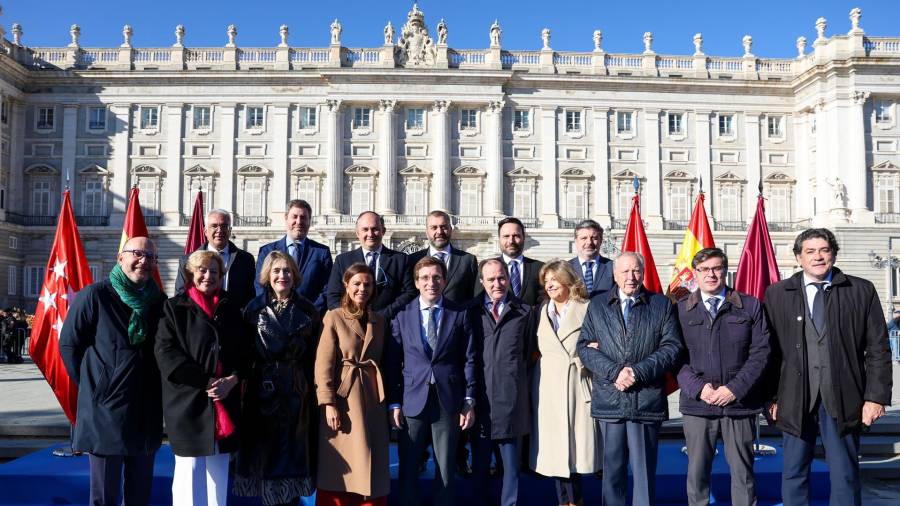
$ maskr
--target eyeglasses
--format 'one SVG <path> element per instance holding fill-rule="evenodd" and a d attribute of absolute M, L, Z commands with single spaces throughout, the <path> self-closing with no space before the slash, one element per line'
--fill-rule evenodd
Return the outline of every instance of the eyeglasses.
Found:
<path fill-rule="evenodd" d="M 132 254 L 135 258 L 139 259 L 146 258 L 150 262 L 156 261 L 158 257 L 156 253 L 144 250 L 135 249 L 133 250 L 123 250 L 122 253 L 128 253 Z"/>
<path fill-rule="evenodd" d="M 231 225 L 227 224 L 207 224 L 206 227 L 213 230 L 225 229 L 229 229 Z"/>
<path fill-rule="evenodd" d="M 727 270 L 727 266 L 719 265 L 721 266 L 705 267 L 701 267 L 695 268 L 699 273 L 704 276 L 712 272 L 720 275 Z"/>

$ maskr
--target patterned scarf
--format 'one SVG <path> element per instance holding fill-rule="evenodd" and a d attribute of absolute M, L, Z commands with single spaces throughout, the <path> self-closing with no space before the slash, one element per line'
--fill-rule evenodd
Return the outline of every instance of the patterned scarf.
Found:
<path fill-rule="evenodd" d="M 150 307 L 162 299 L 163 295 L 156 283 L 152 279 L 140 287 L 129 279 L 118 264 L 110 271 L 109 279 L 113 287 L 120 298 L 132 311 L 128 326 L 128 340 L 133 345 L 138 345 L 144 342 L 148 334 L 146 314 Z"/>

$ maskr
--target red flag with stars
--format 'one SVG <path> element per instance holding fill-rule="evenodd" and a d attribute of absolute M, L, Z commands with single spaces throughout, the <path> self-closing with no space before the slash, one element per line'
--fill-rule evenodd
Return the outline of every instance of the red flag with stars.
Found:
<path fill-rule="evenodd" d="M 77 386 L 69 377 L 59 353 L 59 336 L 70 305 L 76 293 L 93 282 L 71 205 L 69 190 L 63 192 L 63 200 L 54 241 L 46 268 L 45 275 L 40 297 L 34 317 L 29 350 L 30 356 L 46 378 L 70 422 L 74 424 L 76 419 L 77 393 Z"/>

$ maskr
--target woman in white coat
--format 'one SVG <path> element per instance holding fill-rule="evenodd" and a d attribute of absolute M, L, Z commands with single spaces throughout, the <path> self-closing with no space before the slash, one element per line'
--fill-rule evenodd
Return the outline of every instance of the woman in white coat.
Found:
<path fill-rule="evenodd" d="M 530 462 L 531 469 L 542 475 L 555 478 L 557 498 L 560 505 L 579 505 L 582 501 L 579 475 L 598 473 L 602 467 L 602 440 L 596 425 L 590 414 L 591 382 L 590 372 L 584 368 L 576 352 L 576 344 L 588 306 L 587 293 L 584 283 L 567 261 L 555 260 L 545 264 L 538 275 L 548 297 L 547 302 L 541 307 L 537 336 L 537 342 L 540 355 L 534 370 L 532 390 L 533 416 Z"/>

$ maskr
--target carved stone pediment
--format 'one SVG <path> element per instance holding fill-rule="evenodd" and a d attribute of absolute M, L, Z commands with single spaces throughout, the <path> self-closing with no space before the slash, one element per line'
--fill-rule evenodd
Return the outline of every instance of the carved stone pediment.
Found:
<path fill-rule="evenodd" d="M 247 176 L 270 176 L 271 172 L 265 168 L 255 165 L 248 165 L 238 169 L 237 172 L 238 175 Z"/>
<path fill-rule="evenodd" d="M 59 170 L 50 165 L 41 164 L 37 164 L 29 167 L 23 172 L 28 175 L 55 175 L 59 174 Z"/>
<path fill-rule="evenodd" d="M 140 165 L 132 169 L 132 175 L 148 175 L 165 176 L 165 171 L 156 167 L 149 165 Z"/>
<path fill-rule="evenodd" d="M 612 179 L 623 180 L 633 180 L 636 176 L 640 182 L 646 178 L 640 175 L 629 169 L 624 170 L 612 175 Z"/>
<path fill-rule="evenodd" d="M 513 178 L 536 178 L 539 176 L 537 173 L 530 170 L 524 167 L 519 167 L 514 169 L 507 172 L 507 176 Z"/>
<path fill-rule="evenodd" d="M 91 164 L 84 168 L 79 171 L 79 175 L 86 176 L 108 176 L 111 174 L 107 169 L 96 164 Z"/>
<path fill-rule="evenodd" d="M 199 164 L 184 170 L 184 174 L 187 175 L 202 176 L 213 175 L 214 173 L 212 170 Z"/>
<path fill-rule="evenodd" d="M 591 178 L 592 176 L 590 173 L 582 169 L 576 168 L 570 168 L 561 172 L 560 176 L 565 178 L 582 179 Z"/>
<path fill-rule="evenodd" d="M 722 182 L 729 182 L 736 183 L 740 182 L 741 183 L 746 182 L 742 177 L 737 175 L 730 171 L 728 171 L 714 178 L 715 181 Z"/>
<path fill-rule="evenodd" d="M 889 172 L 893 172 L 900 171 L 900 167 L 899 167 L 891 161 L 887 160 L 871 167 L 871 170 L 876 171 Z"/>
<path fill-rule="evenodd" d="M 671 180 L 680 180 L 691 181 L 695 179 L 694 175 L 690 174 L 683 170 L 674 170 L 667 173 L 664 177 L 664 179 Z"/>
<path fill-rule="evenodd" d="M 453 170 L 453 175 L 460 176 L 484 176 L 485 174 L 484 172 L 472 166 L 462 166 Z"/>
<path fill-rule="evenodd" d="M 434 66 L 437 54 L 434 41 L 430 36 L 424 20 L 424 14 L 415 3 L 412 9 L 408 14 L 407 21 L 402 28 L 395 52 L 397 64 L 402 67 L 429 67 Z"/>
<path fill-rule="evenodd" d="M 291 169 L 290 174 L 293 175 L 305 175 L 309 176 L 316 175 L 322 175 L 307 165 L 302 166 Z"/>
<path fill-rule="evenodd" d="M 345 175 L 368 176 L 372 176 L 377 173 L 371 168 L 365 166 L 359 165 L 352 165 L 345 170 Z"/>
<path fill-rule="evenodd" d="M 399 171 L 399 174 L 403 176 L 420 176 L 425 177 L 432 176 L 430 172 L 426 171 L 415 165 L 413 165 Z"/>
<path fill-rule="evenodd" d="M 770 183 L 791 183 L 795 182 L 795 179 L 788 175 L 782 172 L 774 172 L 766 177 L 763 182 Z"/>

